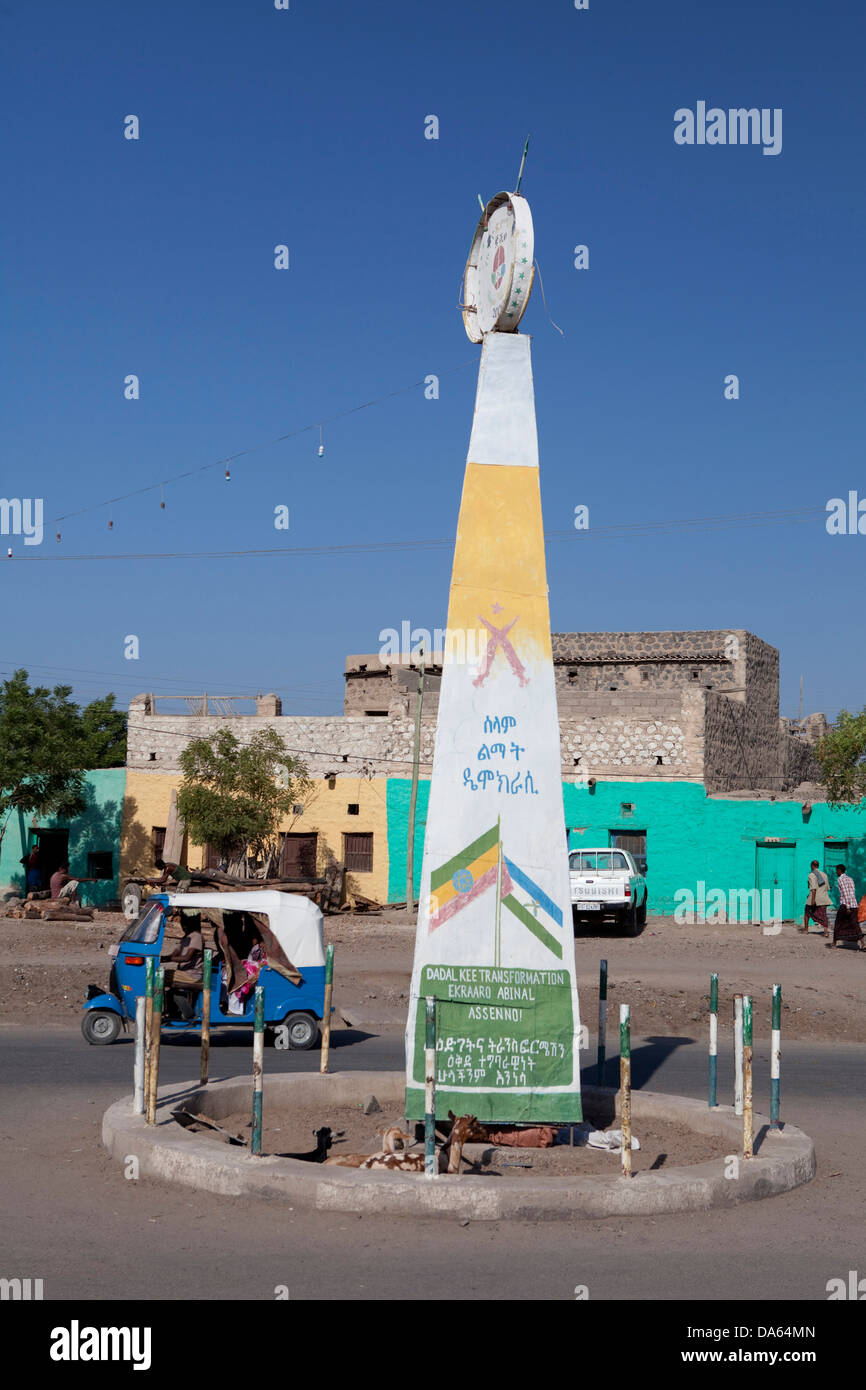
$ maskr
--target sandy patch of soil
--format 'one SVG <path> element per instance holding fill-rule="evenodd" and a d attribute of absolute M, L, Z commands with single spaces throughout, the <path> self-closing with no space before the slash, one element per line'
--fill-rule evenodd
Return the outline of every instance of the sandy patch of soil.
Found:
<path fill-rule="evenodd" d="M 326 1110 L 308 1107 L 282 1108 L 268 1105 L 266 1093 L 263 1111 L 263 1154 L 287 1156 L 310 1152 L 315 1146 L 314 1131 L 325 1124 L 344 1135 L 335 1139 L 330 1154 L 351 1153 L 373 1154 L 382 1151 L 381 1131 L 393 1123 L 412 1135 L 416 1128 L 390 1109 L 365 1117 L 360 1107 L 340 1106 Z M 620 1170 L 619 1154 L 570 1144 L 567 1127 L 557 1132 L 557 1143 L 549 1149 L 486 1148 L 481 1145 L 470 1146 L 471 1161 L 464 1158 L 460 1172 L 503 1178 L 581 1175 L 617 1176 Z M 632 1154 L 633 1172 L 659 1170 L 724 1157 L 725 1141 L 693 1132 L 684 1126 L 649 1119 L 633 1127 L 642 1148 Z M 251 1124 L 249 1112 L 236 1112 L 219 1121 L 222 1130 L 249 1143 Z M 203 1126 L 197 1129 L 199 1136 L 220 1144 L 229 1142 L 224 1136 Z M 587 1120 L 601 1128 L 616 1128 L 607 1115 L 588 1113 Z M 410 1152 L 423 1153 L 423 1143 L 417 1143 Z"/>

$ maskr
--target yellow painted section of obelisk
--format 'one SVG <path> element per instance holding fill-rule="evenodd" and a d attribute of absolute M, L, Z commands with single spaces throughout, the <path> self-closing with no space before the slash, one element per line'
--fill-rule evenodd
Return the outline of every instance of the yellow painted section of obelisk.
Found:
<path fill-rule="evenodd" d="M 538 468 L 532 467 L 467 464 L 458 527 L 449 604 L 448 630 L 478 630 L 480 613 L 489 618 L 492 603 L 503 604 L 502 620 L 509 621 L 515 607 L 521 618 L 514 634 L 515 644 L 527 659 L 552 660 L 548 596 Z"/>

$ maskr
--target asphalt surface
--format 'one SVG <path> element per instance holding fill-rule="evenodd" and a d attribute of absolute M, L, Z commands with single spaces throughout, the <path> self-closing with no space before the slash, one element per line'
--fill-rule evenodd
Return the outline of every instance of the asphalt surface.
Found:
<path fill-rule="evenodd" d="M 292 1299 L 573 1299 L 575 1286 L 586 1286 L 590 1299 L 826 1299 L 826 1281 L 866 1269 L 866 1243 L 863 1236 L 866 1046 L 789 1044 L 783 1051 L 782 1116 L 811 1133 L 818 1147 L 819 1172 L 813 1183 L 784 1196 L 706 1214 L 585 1222 L 525 1224 L 473 1223 L 465 1227 L 443 1216 L 422 1220 L 309 1213 L 124 1177 L 122 1166 L 106 1158 L 99 1141 L 102 1112 L 131 1086 L 133 1043 L 91 1048 L 72 1028 L 0 1028 L 2 1130 L 0 1167 L 5 1213 L 0 1242 L 0 1276 L 43 1278 L 47 1299 L 273 1299 L 276 1286 L 286 1285 Z M 653 1037 L 633 1043 L 634 1085 L 693 1096 L 706 1095 L 706 1053 L 703 1043 Z M 376 1070 L 402 1067 L 402 1038 L 345 1031 L 333 1035 L 332 1068 Z M 251 1034 L 244 1030 L 214 1037 L 211 1071 L 215 1078 L 251 1072 Z M 193 1037 L 163 1040 L 161 1081 L 185 1081 L 197 1074 L 198 1046 Z M 318 1070 L 319 1054 L 266 1050 L 266 1071 Z M 758 1046 L 755 1054 L 756 1106 L 768 1108 L 769 1052 Z M 732 1081 L 728 1055 L 720 1057 L 719 1099 L 730 1100 Z M 595 1081 L 594 1039 L 583 1071 L 586 1082 Z M 614 1081 L 618 1061 L 611 1057 L 607 1081 Z"/>

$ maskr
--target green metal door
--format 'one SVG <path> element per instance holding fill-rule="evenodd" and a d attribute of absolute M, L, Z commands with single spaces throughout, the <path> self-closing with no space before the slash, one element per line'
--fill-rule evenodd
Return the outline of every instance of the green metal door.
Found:
<path fill-rule="evenodd" d="M 825 842 L 822 868 L 828 879 L 829 889 L 834 905 L 838 906 L 839 899 L 838 884 L 838 878 L 836 872 L 836 866 L 840 863 L 849 864 L 848 856 L 849 846 L 848 842 Z"/>
<path fill-rule="evenodd" d="M 781 893 L 781 908 L 780 915 L 782 920 L 791 920 L 796 916 L 794 886 L 794 856 L 795 850 L 793 845 L 766 845 L 758 844 L 756 848 L 756 881 L 762 904 L 762 919 L 771 920 L 775 915 L 775 905 L 779 900 L 773 897 L 774 893 Z M 806 890 L 804 885 L 802 896 L 805 902 Z M 769 910 L 764 909 L 765 902 Z"/>

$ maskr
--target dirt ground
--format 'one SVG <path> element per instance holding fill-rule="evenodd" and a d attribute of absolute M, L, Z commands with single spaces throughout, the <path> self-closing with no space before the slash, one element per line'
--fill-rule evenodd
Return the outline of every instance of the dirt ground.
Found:
<path fill-rule="evenodd" d="M 270 1103 L 264 1107 L 263 1152 L 270 1155 L 295 1156 L 310 1152 L 315 1146 L 313 1130 L 328 1124 L 335 1135 L 330 1154 L 382 1152 L 382 1130 L 395 1123 L 411 1135 L 415 1124 L 406 1125 L 394 1106 L 366 1117 L 360 1107 L 340 1106 L 323 1111 L 307 1107 L 279 1108 Z M 461 1165 L 461 1172 L 504 1178 L 581 1175 L 617 1176 L 620 1164 L 619 1151 L 611 1153 L 583 1145 L 570 1146 L 568 1127 L 557 1130 L 557 1143 L 548 1149 L 495 1148 L 472 1144 Z M 635 1172 L 700 1162 L 724 1156 L 725 1141 L 696 1133 L 686 1127 L 653 1120 L 634 1124 L 633 1131 L 642 1147 L 633 1151 L 632 1166 Z M 218 1121 L 222 1130 L 249 1143 L 251 1122 L 247 1108 Z M 200 1126 L 197 1135 L 219 1144 L 229 1142 L 220 1133 Z M 616 1128 L 607 1116 L 587 1114 L 587 1120 L 601 1128 Z M 422 1142 L 409 1148 L 412 1153 L 423 1153 Z"/>
<path fill-rule="evenodd" d="M 756 1036 L 768 1036 L 771 984 L 781 982 L 783 993 L 783 1036 L 793 1040 L 866 1042 L 866 953 L 828 948 L 822 936 L 799 934 L 794 925 L 786 922 L 777 935 L 765 935 L 759 925 L 679 925 L 669 918 L 651 918 L 637 939 L 620 936 L 615 928 L 584 930 L 574 942 L 583 1021 L 594 1031 L 600 957 L 609 960 L 609 1017 L 615 1018 L 617 1003 L 630 1003 L 633 1035 L 697 1036 L 704 1030 L 711 970 L 719 973 L 721 1015 L 729 1018 L 735 991 L 753 994 Z M 108 986 L 108 949 L 124 928 L 121 914 L 99 913 L 92 923 L 48 923 L 0 917 L 0 995 L 3 1023 L 69 1023 L 78 1020 L 89 983 Z M 415 930 L 404 913 L 387 911 L 375 915 L 343 914 L 325 918 L 325 938 L 335 943 L 335 1004 L 338 1016 L 357 1028 L 374 1033 L 399 1033 L 405 1026 Z"/>

